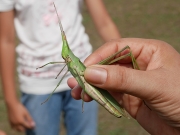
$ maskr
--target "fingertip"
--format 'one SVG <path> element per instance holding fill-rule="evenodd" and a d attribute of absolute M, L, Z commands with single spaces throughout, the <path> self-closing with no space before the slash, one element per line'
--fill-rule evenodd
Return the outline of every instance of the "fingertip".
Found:
<path fill-rule="evenodd" d="M 76 78 L 71 77 L 73 78 L 69 78 L 67 81 L 68 86 L 72 89 L 78 84 L 76 80 L 74 79 Z"/>
<path fill-rule="evenodd" d="M 33 120 L 31 123 L 30 121 L 30 125 L 33 127 L 31 128 L 34 128 L 36 124 L 35 123 Z"/>
<path fill-rule="evenodd" d="M 20 132 L 24 132 L 25 130 L 25 128 L 23 126 L 19 125 L 18 126 L 14 126 L 16 127 L 12 128 Z"/>
<path fill-rule="evenodd" d="M 76 85 L 71 91 L 71 95 L 74 99 L 78 100 L 81 99 L 81 94 L 82 88 L 78 85 Z"/>
<path fill-rule="evenodd" d="M 81 99 L 85 101 L 85 102 L 89 102 L 93 100 L 86 92 L 82 91 L 81 94 Z"/>
<path fill-rule="evenodd" d="M 25 115 L 25 119 L 24 124 L 26 127 L 26 128 L 30 128 L 31 129 L 35 127 L 35 123 L 33 119 L 29 113 L 28 111 Z"/>

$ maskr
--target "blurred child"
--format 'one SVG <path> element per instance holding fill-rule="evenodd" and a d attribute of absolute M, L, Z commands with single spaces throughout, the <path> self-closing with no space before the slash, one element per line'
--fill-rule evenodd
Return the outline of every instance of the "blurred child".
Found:
<path fill-rule="evenodd" d="M 66 82 L 70 75 L 68 74 L 52 96 L 50 100 L 44 104 L 40 105 L 48 96 L 56 86 L 63 73 L 56 79 L 54 79 L 63 66 L 64 65 L 50 65 L 36 71 L 36 68 L 48 62 L 55 61 L 63 61 L 60 54 L 61 52 L 62 44 L 58 21 L 55 10 L 52 4 L 53 0 L 35 0 L 31 1 L 19 0 L 0 0 L 0 7 L 0 66 L 2 78 L 3 89 L 10 123 L 13 129 L 20 131 L 26 131 L 27 135 L 58 135 L 60 130 L 60 118 L 63 111 L 64 122 L 68 135 L 96 135 L 97 119 L 97 104 L 93 102 L 84 105 L 84 114 L 81 109 L 82 103 L 81 101 L 75 101 L 70 94 L 70 89 L 67 85 Z M 82 61 L 92 52 L 92 46 L 90 45 L 88 36 L 85 32 L 84 26 L 82 24 L 82 16 L 80 11 L 80 7 L 82 0 L 54 0 L 65 32 L 71 49 Z M 87 7 L 96 27 L 98 32 L 104 41 L 107 41 L 113 38 L 120 38 L 120 34 L 118 32 L 116 27 L 110 18 L 103 4 L 102 0 L 85 0 Z M 22 93 L 21 102 L 17 99 L 15 84 L 15 49 L 18 55 L 17 59 L 18 67 L 17 66 L 20 90 Z M 15 29 L 20 42 L 16 48 L 15 42 Z"/>

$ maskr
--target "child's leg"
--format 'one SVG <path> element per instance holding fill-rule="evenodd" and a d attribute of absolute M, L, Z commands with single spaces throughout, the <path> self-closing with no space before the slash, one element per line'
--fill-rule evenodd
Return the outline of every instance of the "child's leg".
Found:
<path fill-rule="evenodd" d="M 28 135 L 59 135 L 60 125 L 60 116 L 62 108 L 62 98 L 61 94 L 54 93 L 49 101 L 45 103 L 42 106 L 41 104 L 49 95 L 50 94 L 44 95 L 38 95 L 24 94 L 23 92 L 22 97 L 22 103 L 25 105 L 36 124 L 34 129 L 32 130 L 27 130 L 26 133 Z"/>
<path fill-rule="evenodd" d="M 65 125 L 67 129 L 67 135 L 96 135 L 97 133 L 97 119 L 98 107 L 96 102 L 94 101 L 86 103 L 84 103 L 84 111 L 82 114 L 82 100 L 76 100 L 71 97 L 70 91 L 66 91 L 66 95 L 63 100 L 63 109 L 65 113 L 64 112 L 65 118 Z"/>

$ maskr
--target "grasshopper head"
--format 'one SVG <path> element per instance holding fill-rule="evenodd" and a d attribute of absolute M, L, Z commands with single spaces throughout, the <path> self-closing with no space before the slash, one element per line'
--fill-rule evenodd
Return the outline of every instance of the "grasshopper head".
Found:
<path fill-rule="evenodd" d="M 62 50 L 61 54 L 64 60 L 66 60 L 68 58 L 69 52 L 70 51 L 71 51 L 69 47 L 68 42 L 67 42 L 65 34 L 63 34 L 62 37 L 63 43 Z"/>

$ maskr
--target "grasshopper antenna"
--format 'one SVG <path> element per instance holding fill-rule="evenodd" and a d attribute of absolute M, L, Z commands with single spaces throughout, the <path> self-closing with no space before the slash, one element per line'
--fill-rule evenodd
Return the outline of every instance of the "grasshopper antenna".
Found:
<path fill-rule="evenodd" d="M 57 9 L 54 2 L 53 3 L 54 7 L 58 18 L 58 22 L 60 27 L 60 30 L 63 36 L 64 35 L 65 37 L 65 34 L 61 23 L 60 18 L 58 14 Z"/>

